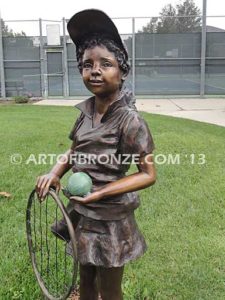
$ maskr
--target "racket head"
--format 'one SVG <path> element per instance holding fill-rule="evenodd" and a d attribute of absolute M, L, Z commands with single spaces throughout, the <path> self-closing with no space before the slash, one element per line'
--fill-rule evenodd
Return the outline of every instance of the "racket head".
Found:
<path fill-rule="evenodd" d="M 26 214 L 26 226 L 28 245 L 30 255 L 33 269 L 39 285 L 45 297 L 51 300 L 62 300 L 68 297 L 75 286 L 78 269 L 76 243 L 74 228 L 64 204 L 54 190 L 50 189 L 44 201 L 40 202 L 35 189 L 31 193 L 28 200 Z M 53 234 L 50 226 L 62 218 L 66 226 L 70 240 L 70 256 L 67 252 L 68 241 L 61 235 L 60 239 Z"/>

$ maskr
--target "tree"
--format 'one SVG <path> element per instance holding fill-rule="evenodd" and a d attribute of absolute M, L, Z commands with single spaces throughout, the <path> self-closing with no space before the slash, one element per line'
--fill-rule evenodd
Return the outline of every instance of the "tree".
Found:
<path fill-rule="evenodd" d="M 13 37 L 18 37 L 23 36 L 21 37 L 26 37 L 26 35 L 24 31 L 22 31 L 19 33 L 13 32 L 13 30 L 8 27 L 5 23 L 3 19 L 1 19 L 1 24 L 2 36 Z"/>
<path fill-rule="evenodd" d="M 153 33 L 157 33 L 158 23 L 158 18 L 156 17 L 152 17 L 154 18 L 151 18 L 149 23 L 145 26 L 143 26 L 142 31 L 138 31 L 140 32 L 144 32 L 147 33 L 145 32 L 149 33 L 147 32 Z"/>
<path fill-rule="evenodd" d="M 185 0 L 184 2 L 179 4 L 174 7 L 170 4 L 168 4 L 162 8 L 159 19 L 158 17 L 151 18 L 150 22 L 145 26 L 138 32 L 161 33 L 170 33 L 191 32 L 195 32 L 201 30 L 201 23 L 200 10 L 195 4 L 193 0 Z"/>
<path fill-rule="evenodd" d="M 201 23 L 200 10 L 195 4 L 193 1 L 194 0 L 187 0 L 183 2 L 183 4 L 176 5 L 177 9 L 177 15 L 180 16 L 189 16 L 191 17 L 179 18 L 177 20 L 177 24 L 178 32 L 188 32 L 199 31 L 201 28 Z"/>
<path fill-rule="evenodd" d="M 170 3 L 163 8 L 161 13 L 159 14 L 161 15 L 160 20 L 158 23 L 157 32 L 160 33 L 167 33 L 169 29 L 170 32 L 175 32 L 176 30 L 176 10 Z"/>

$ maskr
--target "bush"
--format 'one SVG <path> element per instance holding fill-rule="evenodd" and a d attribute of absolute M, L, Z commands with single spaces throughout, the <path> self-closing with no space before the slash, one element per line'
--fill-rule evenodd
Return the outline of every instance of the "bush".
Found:
<path fill-rule="evenodd" d="M 20 104 L 24 103 L 28 103 L 29 99 L 29 97 L 27 96 L 16 96 L 12 99 L 14 99 L 15 103 L 19 103 Z"/>

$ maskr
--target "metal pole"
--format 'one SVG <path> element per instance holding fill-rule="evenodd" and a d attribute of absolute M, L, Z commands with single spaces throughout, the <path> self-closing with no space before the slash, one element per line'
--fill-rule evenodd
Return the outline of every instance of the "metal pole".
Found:
<path fill-rule="evenodd" d="M 135 18 L 132 18 L 132 89 L 134 97 L 135 95 L 135 82 L 136 84 L 135 75 Z"/>
<path fill-rule="evenodd" d="M 1 17 L 1 12 L 0 14 L 0 68 L 1 84 L 1 97 L 4 98 L 6 97 L 5 83 L 5 79 L 4 62 L 4 58 L 3 45 L 2 28 L 2 23 L 3 21 Z"/>
<path fill-rule="evenodd" d="M 39 27 L 40 43 L 40 64 L 41 80 L 41 96 L 45 98 L 46 98 L 46 94 L 45 81 L 44 62 L 44 44 L 42 30 L 42 19 L 39 19 Z"/>
<path fill-rule="evenodd" d="M 153 59 L 155 56 L 155 34 L 154 32 L 152 36 L 153 38 Z"/>
<path fill-rule="evenodd" d="M 69 95 L 69 87 L 68 72 L 67 55 L 66 35 L 66 21 L 64 17 L 63 20 L 63 51 L 63 74 L 64 72 L 63 81 L 64 93 L 64 97 L 68 97 Z"/>
<path fill-rule="evenodd" d="M 207 0 L 203 0 L 203 5 L 202 18 L 202 22 L 201 47 L 201 66 L 200 91 L 200 96 L 203 97 L 204 97 L 205 93 L 205 72 L 206 54 L 206 18 L 207 4 Z"/>

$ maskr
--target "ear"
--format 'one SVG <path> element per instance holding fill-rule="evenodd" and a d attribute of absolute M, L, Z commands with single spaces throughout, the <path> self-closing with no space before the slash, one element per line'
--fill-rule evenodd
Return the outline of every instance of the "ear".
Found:
<path fill-rule="evenodd" d="M 124 72 L 126 71 L 122 71 L 122 75 L 121 80 L 124 81 L 125 81 L 128 76 L 129 72 L 129 69 L 128 71 Z"/>

